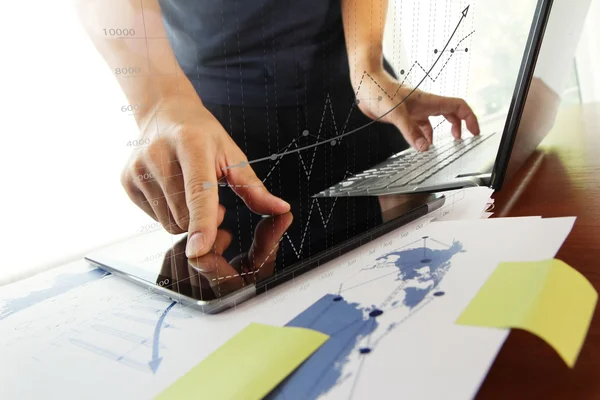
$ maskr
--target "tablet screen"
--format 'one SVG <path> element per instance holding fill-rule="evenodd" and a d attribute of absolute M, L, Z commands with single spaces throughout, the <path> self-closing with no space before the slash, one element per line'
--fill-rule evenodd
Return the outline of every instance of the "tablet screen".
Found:
<path fill-rule="evenodd" d="M 274 216 L 260 216 L 253 213 L 242 203 L 236 208 L 227 210 L 217 233 L 215 243 L 207 254 L 198 258 L 187 258 L 185 254 L 187 235 L 171 235 L 160 229 L 97 251 L 86 258 L 112 271 L 118 271 L 147 282 L 149 286 L 156 285 L 195 300 L 211 301 L 231 294 L 253 284 L 259 292 L 269 286 L 274 286 L 343 254 L 405 223 L 408 215 L 418 209 L 422 212 L 422 206 L 442 197 L 438 195 L 421 194 L 412 196 L 392 195 L 384 198 L 370 197 L 340 198 L 311 200 L 313 207 L 303 211 L 293 206 L 292 211 L 285 214 Z M 336 214 L 334 206 L 346 211 Z"/>

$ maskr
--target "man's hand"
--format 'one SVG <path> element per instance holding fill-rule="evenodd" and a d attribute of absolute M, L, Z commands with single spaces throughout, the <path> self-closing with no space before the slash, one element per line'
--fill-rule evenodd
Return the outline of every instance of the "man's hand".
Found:
<path fill-rule="evenodd" d="M 186 253 L 189 257 L 198 257 L 207 253 L 215 241 L 218 223 L 218 184 L 228 184 L 252 211 L 261 214 L 281 214 L 289 211 L 289 204 L 269 193 L 249 165 L 226 169 L 225 167 L 247 161 L 246 157 L 211 113 L 206 110 L 198 99 L 192 98 L 158 106 L 154 109 L 170 110 L 174 112 L 149 112 L 140 125 L 142 140 L 149 139 L 149 144 L 142 149 L 134 151 L 121 176 L 121 182 L 132 201 L 153 218 L 158 221 L 172 234 L 189 232 Z"/>
<path fill-rule="evenodd" d="M 204 107 L 193 86 L 179 65 L 169 43 L 158 0 L 75 0 L 77 12 L 92 41 L 113 72 L 127 66 L 138 68 L 137 78 L 115 73 L 115 77 L 131 105 L 143 106 L 134 114 L 144 147 L 134 151 L 121 177 L 121 181 L 130 198 L 142 209 L 172 233 L 190 232 L 186 251 L 190 257 L 205 255 L 212 247 L 216 237 L 218 217 L 218 183 L 228 183 L 253 211 L 263 214 L 280 214 L 289 211 L 289 204 L 268 193 L 249 165 L 224 170 L 225 167 L 247 161 L 246 157 L 219 123 Z M 103 33 L 105 27 L 132 27 L 138 33 L 137 37 L 114 37 Z M 138 40 L 148 36 L 154 40 Z"/>
<path fill-rule="evenodd" d="M 457 139 L 461 137 L 462 121 L 465 121 L 468 129 L 473 135 L 478 135 L 480 131 L 476 116 L 464 100 L 457 98 L 443 97 L 417 90 L 410 94 L 413 89 L 405 86 L 401 87 L 401 83 L 381 68 L 374 72 L 366 72 L 362 78 L 362 83 L 359 90 L 358 83 L 352 82 L 356 94 L 358 90 L 358 107 L 364 114 L 372 119 L 376 119 L 386 114 L 380 121 L 392 124 L 396 126 L 410 145 L 418 151 L 426 151 L 433 142 L 433 129 L 429 117 L 442 115 L 452 126 L 452 135 Z"/>
<path fill-rule="evenodd" d="M 428 117 L 443 115 L 452 125 L 452 133 L 455 138 L 459 138 L 461 134 L 461 124 L 464 119 L 470 132 L 475 135 L 479 134 L 478 121 L 470 108 L 462 99 L 443 97 L 416 90 L 409 96 L 412 89 L 407 87 L 400 87 L 400 83 L 383 69 L 383 39 L 388 7 L 388 0 L 371 1 L 355 0 L 342 0 L 342 13 L 352 86 L 357 94 L 360 110 L 370 118 L 377 119 L 385 114 L 381 121 L 393 124 L 397 127 L 411 146 L 420 151 L 426 151 L 432 143 L 433 129 Z"/>

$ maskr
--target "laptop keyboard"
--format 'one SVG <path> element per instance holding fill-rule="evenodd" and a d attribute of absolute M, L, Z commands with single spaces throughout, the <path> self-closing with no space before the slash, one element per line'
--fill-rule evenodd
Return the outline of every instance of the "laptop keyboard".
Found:
<path fill-rule="evenodd" d="M 413 149 L 408 149 L 394 155 L 375 167 L 355 175 L 315 195 L 315 197 L 323 197 L 345 195 L 366 195 L 384 190 L 416 185 L 420 184 L 430 177 L 494 135 L 495 134 L 472 136 L 459 140 L 450 139 L 446 142 L 434 144 L 426 152 L 418 152 Z"/>

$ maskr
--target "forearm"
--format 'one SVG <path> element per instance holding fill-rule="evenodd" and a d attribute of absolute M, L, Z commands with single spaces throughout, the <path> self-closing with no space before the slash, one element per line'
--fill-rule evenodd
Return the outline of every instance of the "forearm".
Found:
<path fill-rule="evenodd" d="M 177 109 L 180 113 L 170 113 L 169 118 L 175 118 L 190 105 L 202 105 L 193 87 L 179 66 L 169 43 L 163 23 L 160 7 L 157 0 L 73 0 L 81 21 L 92 41 L 108 65 L 131 105 L 140 108 L 135 114 L 136 121 L 142 130 L 149 124 L 153 123 L 154 117 L 166 109 Z"/>
<path fill-rule="evenodd" d="M 365 70 L 370 71 L 380 70 L 383 65 L 383 38 L 388 5 L 388 0 L 342 0 L 342 12 L 346 44 L 351 74 L 351 78 L 353 82 L 359 80 Z"/>

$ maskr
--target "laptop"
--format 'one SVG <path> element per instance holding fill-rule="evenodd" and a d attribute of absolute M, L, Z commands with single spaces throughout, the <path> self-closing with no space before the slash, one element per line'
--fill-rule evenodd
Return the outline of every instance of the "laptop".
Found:
<path fill-rule="evenodd" d="M 455 140 L 447 133 L 447 139 L 438 140 L 425 152 L 408 149 L 393 155 L 383 162 L 369 169 L 353 175 L 338 183 L 314 195 L 313 197 L 372 196 L 425 192 L 431 192 L 475 186 L 488 186 L 499 191 L 505 179 L 514 173 L 533 152 L 554 124 L 563 91 L 573 64 L 573 59 L 590 1 L 586 0 L 571 2 L 567 0 L 539 0 L 537 4 L 530 30 L 528 35 L 511 101 L 507 111 L 480 118 L 481 134 L 475 137 L 463 132 L 463 139 Z M 459 50 L 452 48 L 456 44 L 449 42 L 450 50 Z"/>

